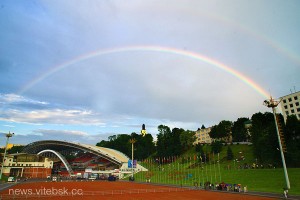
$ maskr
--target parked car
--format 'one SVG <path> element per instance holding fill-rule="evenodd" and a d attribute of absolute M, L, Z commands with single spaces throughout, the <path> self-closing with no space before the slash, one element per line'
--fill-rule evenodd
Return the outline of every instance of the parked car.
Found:
<path fill-rule="evenodd" d="M 112 175 L 111 174 L 108 178 L 108 181 L 116 181 L 116 177 Z"/>
<path fill-rule="evenodd" d="M 9 177 L 7 181 L 10 182 L 15 182 L 15 178 L 13 177 Z"/>
<path fill-rule="evenodd" d="M 100 180 L 107 180 L 107 176 L 105 174 L 101 174 L 103 175 L 100 175 L 99 179 L 100 177 Z"/>

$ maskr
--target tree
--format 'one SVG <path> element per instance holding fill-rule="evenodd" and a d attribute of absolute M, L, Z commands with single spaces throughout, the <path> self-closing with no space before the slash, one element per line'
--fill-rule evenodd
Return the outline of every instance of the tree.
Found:
<path fill-rule="evenodd" d="M 223 139 L 227 138 L 228 141 L 231 135 L 232 122 L 226 120 L 222 120 L 224 121 L 221 121 L 218 125 L 212 126 L 210 133 L 210 137 L 212 138 L 219 139 Z"/>
<path fill-rule="evenodd" d="M 273 113 L 267 112 L 263 114 L 259 112 L 251 116 L 252 123 L 252 127 L 250 128 L 251 136 L 251 140 L 253 144 L 253 146 L 254 156 L 259 159 L 260 162 L 265 163 L 275 163 L 280 164 L 280 152 L 277 150 L 279 147 L 276 130 L 274 118 Z"/>
<path fill-rule="evenodd" d="M 142 134 L 132 133 L 130 137 L 136 139 L 136 143 L 134 145 L 134 157 L 139 160 L 144 159 L 148 157 L 155 152 L 155 147 L 153 142 L 153 138 L 151 134 L 147 134 L 144 136 L 140 135 Z"/>
<path fill-rule="evenodd" d="M 203 152 L 203 148 L 201 144 L 199 143 L 195 145 L 195 151 L 201 153 Z"/>
<path fill-rule="evenodd" d="M 287 151 L 286 155 L 287 165 L 291 167 L 300 167 L 300 122 L 295 115 L 292 115 L 287 117 L 285 128 L 284 130 L 285 134 L 285 139 L 286 143 Z"/>
<path fill-rule="evenodd" d="M 158 128 L 158 132 L 159 132 L 157 136 L 157 156 L 162 157 L 169 156 L 169 154 L 171 154 L 169 146 L 169 140 L 171 137 L 171 131 L 169 127 L 164 125 L 159 125 Z"/>
<path fill-rule="evenodd" d="M 246 130 L 245 125 L 244 123 L 250 119 L 246 118 L 238 118 L 237 121 L 234 122 L 232 128 L 232 140 L 235 142 L 242 142 L 247 140 L 248 133 L 247 132 L 247 128 Z"/>
<path fill-rule="evenodd" d="M 164 125 L 160 125 L 159 127 L 158 125 L 158 130 L 159 134 L 157 136 L 157 156 L 160 157 L 168 157 L 178 155 L 182 154 L 181 153 L 183 148 L 180 138 L 184 131 L 184 129 L 178 128 L 174 128 L 173 127 L 172 132 L 169 127 Z"/>
<path fill-rule="evenodd" d="M 229 145 L 227 148 L 227 160 L 233 160 L 234 156 L 231 148 L 230 147 Z"/>
<path fill-rule="evenodd" d="M 218 134 L 217 125 L 214 125 L 214 127 L 213 125 L 209 134 L 211 138 L 218 138 Z"/>
<path fill-rule="evenodd" d="M 184 129 L 177 128 L 173 128 L 172 130 L 171 137 L 171 141 L 170 145 L 171 145 L 170 147 L 172 152 L 172 156 L 176 156 L 181 154 L 183 148 L 182 147 L 180 141 L 180 136 L 183 131 L 184 133 Z"/>
<path fill-rule="evenodd" d="M 222 146 L 223 146 L 221 141 L 215 141 L 211 143 L 211 152 L 214 152 L 216 154 L 221 152 L 222 148 Z"/>
<path fill-rule="evenodd" d="M 182 146 L 184 151 L 185 151 L 191 148 L 196 139 L 195 133 L 194 131 L 186 130 L 187 131 L 183 131 L 180 136 L 180 140 L 181 146 Z"/>

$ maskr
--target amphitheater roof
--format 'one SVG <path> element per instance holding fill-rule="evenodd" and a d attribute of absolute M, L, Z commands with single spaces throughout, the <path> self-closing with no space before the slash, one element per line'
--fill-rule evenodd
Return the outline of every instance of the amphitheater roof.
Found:
<path fill-rule="evenodd" d="M 83 150 L 81 151 L 92 153 L 92 154 L 100 156 L 116 164 L 120 165 L 125 162 L 128 162 L 129 159 L 130 158 L 121 152 L 113 149 L 95 146 L 93 145 L 77 143 L 64 141 L 54 140 L 42 140 L 40 141 L 32 142 L 23 148 L 22 152 L 33 154 L 37 154 L 42 151 L 45 150 L 52 150 L 60 152 L 60 153 L 68 151 L 79 150 Z"/>

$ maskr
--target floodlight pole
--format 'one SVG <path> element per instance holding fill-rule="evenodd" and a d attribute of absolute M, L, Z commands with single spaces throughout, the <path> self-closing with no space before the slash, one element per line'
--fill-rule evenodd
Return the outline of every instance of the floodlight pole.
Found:
<path fill-rule="evenodd" d="M 134 143 L 137 141 L 134 139 L 135 138 L 129 140 L 129 141 L 132 145 L 132 165 L 131 163 L 132 171 L 132 180 L 135 180 L 133 179 L 134 177 L 134 171 L 133 164 L 134 160 L 133 162 L 134 158 Z"/>
<path fill-rule="evenodd" d="M 279 130 L 276 118 L 276 108 L 278 104 L 279 104 L 281 100 L 279 101 L 275 101 L 271 96 L 270 100 L 266 100 L 264 101 L 264 105 L 270 108 L 272 108 L 273 113 L 275 122 L 277 135 L 278 139 L 279 145 L 282 161 L 283 166 L 284 170 L 285 179 L 286 183 L 286 188 L 287 190 L 290 189 L 290 183 L 289 179 L 286 165 L 285 161 L 285 157 L 283 151 L 283 150 L 279 133 Z"/>
<path fill-rule="evenodd" d="M 7 150 L 7 149 L 9 138 L 13 136 L 15 134 L 13 133 L 8 132 L 10 133 L 6 134 L 5 133 L 6 139 L 7 137 L 6 142 L 5 149 L 3 157 L 2 165 L 1 166 L 0 179 L 1 181 L 3 171 L 4 163 Z"/>

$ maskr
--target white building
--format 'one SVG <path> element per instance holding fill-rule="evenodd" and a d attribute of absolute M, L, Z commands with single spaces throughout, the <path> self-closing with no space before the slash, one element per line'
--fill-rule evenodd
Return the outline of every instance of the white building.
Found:
<path fill-rule="evenodd" d="M 193 142 L 194 146 L 196 144 L 211 144 L 212 140 L 209 134 L 211 130 L 211 127 L 203 129 L 198 129 L 195 133 L 196 139 L 194 143 Z"/>
<path fill-rule="evenodd" d="M 40 178 L 45 178 L 50 175 L 53 167 L 53 161 L 48 158 L 37 155 L 31 154 L 21 153 L 18 153 L 14 154 L 10 154 L 5 157 L 3 165 L 3 174 L 7 176 L 23 177 Z M 3 158 L 3 154 L 1 159 L 2 160 Z"/>
<path fill-rule="evenodd" d="M 300 120 L 300 91 L 293 93 L 279 98 L 281 98 L 282 99 L 280 103 L 283 116 L 286 122 L 287 116 L 292 115 L 296 115 L 297 119 Z"/>

